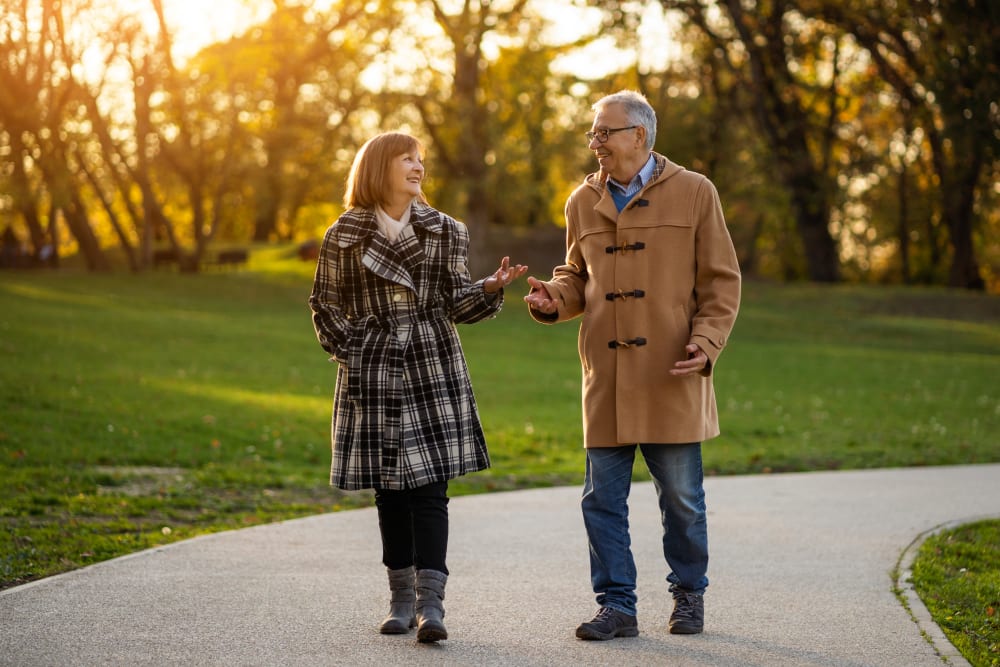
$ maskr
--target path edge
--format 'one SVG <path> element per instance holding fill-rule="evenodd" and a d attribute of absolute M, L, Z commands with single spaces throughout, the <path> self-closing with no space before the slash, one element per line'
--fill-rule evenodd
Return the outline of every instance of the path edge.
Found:
<path fill-rule="evenodd" d="M 892 576 L 895 593 L 921 631 L 922 635 L 946 664 L 962 667 L 971 667 L 970 663 L 953 644 L 935 621 L 919 596 L 912 582 L 912 567 L 920 548 L 927 539 L 939 533 L 964 525 L 984 520 L 1000 518 L 998 515 L 980 515 L 943 523 L 921 533 L 914 538 L 901 554 Z"/>

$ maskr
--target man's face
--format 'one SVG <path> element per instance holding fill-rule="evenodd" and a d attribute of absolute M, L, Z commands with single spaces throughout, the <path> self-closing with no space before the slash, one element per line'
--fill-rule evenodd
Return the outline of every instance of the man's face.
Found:
<path fill-rule="evenodd" d="M 602 169 L 617 180 L 627 180 L 634 176 L 636 164 L 641 165 L 649 155 L 641 136 L 642 129 L 638 127 L 628 129 L 631 125 L 621 104 L 611 104 L 601 109 L 594 118 L 591 131 L 595 134 L 588 146 L 594 153 Z M 601 141 L 604 137 L 602 130 L 619 130 L 608 133 L 606 141 Z"/>

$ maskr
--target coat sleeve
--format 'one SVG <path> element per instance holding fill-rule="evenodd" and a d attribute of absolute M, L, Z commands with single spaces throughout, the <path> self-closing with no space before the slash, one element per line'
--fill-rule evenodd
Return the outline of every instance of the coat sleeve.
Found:
<path fill-rule="evenodd" d="M 449 233 L 453 236 L 450 246 L 450 254 L 448 258 L 449 312 L 451 319 L 457 324 L 471 324 L 494 316 L 501 310 L 503 302 L 503 291 L 492 294 L 486 293 L 484 286 L 485 278 L 473 283 L 468 267 L 468 258 L 470 241 L 467 227 L 464 223 L 448 218 Z"/>
<path fill-rule="evenodd" d="M 343 310 L 341 268 L 339 264 L 339 247 L 336 243 L 335 224 L 327 230 L 320 251 L 312 290 L 309 300 L 314 328 L 321 346 L 338 362 L 345 362 L 351 325 Z"/>
<path fill-rule="evenodd" d="M 725 222 L 721 203 L 716 189 L 709 179 L 704 179 L 694 200 L 696 227 L 695 249 L 696 259 L 695 291 L 697 307 L 692 315 L 690 341 L 698 345 L 709 358 L 709 363 L 701 374 L 710 375 L 717 359 L 725 346 L 736 320 L 741 298 L 741 276 L 733 243 Z"/>
<path fill-rule="evenodd" d="M 552 279 L 543 283 L 552 298 L 557 302 L 558 308 L 556 313 L 548 315 L 529 308 L 531 317 L 541 323 L 550 324 L 569 320 L 583 313 L 586 304 L 585 291 L 588 278 L 587 264 L 582 252 L 578 232 L 579 226 L 574 213 L 576 206 L 576 197 L 570 197 L 565 207 L 566 227 L 566 256 L 565 263 L 554 268 Z"/>

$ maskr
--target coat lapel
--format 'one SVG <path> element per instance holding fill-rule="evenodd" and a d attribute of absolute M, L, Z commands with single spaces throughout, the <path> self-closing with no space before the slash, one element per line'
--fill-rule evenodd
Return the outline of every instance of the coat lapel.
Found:
<path fill-rule="evenodd" d="M 440 213 L 429 206 L 418 201 L 415 201 L 412 207 L 410 220 L 414 227 L 426 230 L 426 231 L 437 235 L 441 234 L 443 228 L 443 224 Z"/>
<path fill-rule="evenodd" d="M 428 235 L 439 237 L 443 229 L 439 213 L 426 205 L 416 201 L 411 209 L 410 226 L 406 228 L 397 240 L 395 249 L 403 266 L 412 275 L 416 270 L 426 259 L 426 249 L 430 247 Z M 434 242 L 435 247 L 439 244 Z"/>
<path fill-rule="evenodd" d="M 343 226 L 338 237 L 338 245 L 344 249 L 360 242 L 366 242 L 361 262 L 363 266 L 378 276 L 416 291 L 412 275 L 425 259 L 425 252 L 421 239 L 424 232 L 440 234 L 443 226 L 436 211 L 421 203 L 415 202 L 411 211 L 411 227 L 406 228 L 394 244 L 377 232 L 374 211 L 358 210 L 356 216 L 345 216 L 339 224 Z"/>
<path fill-rule="evenodd" d="M 400 234 L 393 248 L 404 270 L 412 277 L 425 258 L 425 253 L 422 245 L 414 230 L 413 226 L 409 224 Z"/>
<path fill-rule="evenodd" d="M 362 265 L 377 275 L 389 281 L 403 285 L 411 290 L 416 291 L 412 278 L 395 247 L 382 234 L 373 234 L 362 256 Z"/>

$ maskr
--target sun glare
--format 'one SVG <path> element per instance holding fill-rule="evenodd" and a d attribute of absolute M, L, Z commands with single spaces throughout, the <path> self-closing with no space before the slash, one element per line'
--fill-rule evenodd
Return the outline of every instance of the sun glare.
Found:
<path fill-rule="evenodd" d="M 557 44 L 568 43 L 589 35 L 594 37 L 593 41 L 571 53 L 556 58 L 552 64 L 554 71 L 576 75 L 584 79 L 598 79 L 637 64 L 642 72 L 661 67 L 670 59 L 678 57 L 680 50 L 673 38 L 674 29 L 658 3 L 651 3 L 642 10 L 641 22 L 636 33 L 634 50 L 617 48 L 610 36 L 600 36 L 603 12 L 595 7 L 566 6 L 562 3 L 549 0 L 539 0 L 542 14 L 551 20 L 551 27 L 547 37 Z M 568 15 L 572 20 L 565 20 Z"/>
<path fill-rule="evenodd" d="M 163 0 L 167 23 L 174 32 L 174 57 L 183 62 L 208 44 L 227 39 L 264 20 L 274 7 L 270 0 Z M 637 48 L 635 52 L 622 51 L 600 41 L 573 54 L 558 58 L 554 69 L 576 73 L 586 78 L 604 76 L 638 60 L 643 69 L 659 66 L 665 61 L 678 56 L 678 48 L 671 37 L 673 29 L 657 2 L 644 10 L 637 36 Z M 565 43 L 600 31 L 601 11 L 592 7 L 580 7 L 551 0 L 535 0 L 536 10 L 551 21 L 547 37 L 557 43 Z M 152 35 L 157 29 L 149 0 L 124 0 L 138 7 L 145 17 Z M 316 6 L 327 6 L 329 1 L 318 0 Z M 420 19 L 433 22 L 432 16 Z M 568 14 L 573 20 L 566 21 Z"/>
<path fill-rule="evenodd" d="M 173 45 L 172 55 L 180 61 L 186 60 L 211 43 L 222 41 L 242 32 L 252 25 L 263 20 L 273 9 L 273 3 L 260 0 L 163 0 L 165 20 L 172 33 Z M 136 12 L 142 19 L 149 34 L 153 35 L 158 32 L 157 20 L 150 0 L 119 0 L 122 7 Z"/>

